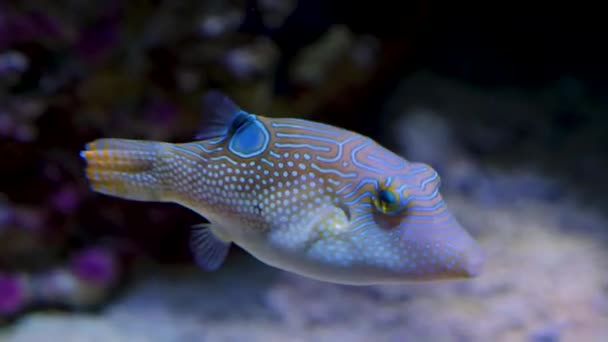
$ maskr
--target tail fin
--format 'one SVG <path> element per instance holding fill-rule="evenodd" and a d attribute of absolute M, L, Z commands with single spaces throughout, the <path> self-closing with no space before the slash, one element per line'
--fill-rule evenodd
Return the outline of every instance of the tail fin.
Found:
<path fill-rule="evenodd" d="M 86 150 L 82 151 L 81 156 L 87 161 L 86 175 L 93 190 L 100 193 L 133 200 L 146 201 L 162 201 L 164 191 L 164 187 L 158 167 L 160 163 L 161 149 L 165 143 L 150 141 L 119 139 L 98 139 L 86 145 Z"/>

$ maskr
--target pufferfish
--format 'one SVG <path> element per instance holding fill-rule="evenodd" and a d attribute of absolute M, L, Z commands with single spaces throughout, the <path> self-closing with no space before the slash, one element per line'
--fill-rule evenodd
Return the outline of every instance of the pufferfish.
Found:
<path fill-rule="evenodd" d="M 323 123 L 293 118 L 270 118 L 246 112 L 221 92 L 213 90 L 204 95 L 202 122 L 195 141 L 182 143 L 105 138 L 90 142 L 81 153 L 87 164 L 86 174 L 93 190 L 99 193 L 137 201 L 174 202 L 194 211 L 210 221 L 191 229 L 190 246 L 196 263 L 205 270 L 212 271 L 222 266 L 232 242 L 268 265 L 318 280 L 342 284 L 361 285 L 475 277 L 481 272 L 484 258 L 479 245 L 462 227 L 448 209 L 439 191 L 441 178 L 430 165 L 406 160 L 368 137 Z"/>

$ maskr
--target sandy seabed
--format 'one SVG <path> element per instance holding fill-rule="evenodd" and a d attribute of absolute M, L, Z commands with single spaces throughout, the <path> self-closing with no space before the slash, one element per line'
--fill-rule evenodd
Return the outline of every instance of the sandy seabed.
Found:
<path fill-rule="evenodd" d="M 152 268 L 144 270 L 130 289 L 98 314 L 38 313 L 27 316 L 1 335 L 1 340 L 10 342 L 59 341 L 167 341 L 517 341 L 607 341 L 608 337 L 608 263 L 607 241 L 600 232 L 606 227 L 606 220 L 594 211 L 563 203 L 521 202 L 498 206 L 488 206 L 457 196 L 446 196 L 452 210 L 479 240 L 487 255 L 487 263 L 483 274 L 474 280 L 424 283 L 392 286 L 351 287 L 318 282 L 270 268 L 251 258 L 230 261 L 218 272 L 206 274 L 194 268 Z"/>

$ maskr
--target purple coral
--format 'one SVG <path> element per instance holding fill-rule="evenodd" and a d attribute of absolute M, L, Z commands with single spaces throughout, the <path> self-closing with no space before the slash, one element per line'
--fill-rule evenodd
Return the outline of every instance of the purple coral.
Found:
<path fill-rule="evenodd" d="M 72 258 L 71 265 L 72 271 L 82 280 L 101 286 L 105 286 L 113 283 L 117 275 L 117 264 L 115 259 L 111 252 L 105 249 L 97 247 L 92 247 L 81 251 Z"/>
<path fill-rule="evenodd" d="M 56 210 L 65 215 L 73 213 L 77 208 L 80 202 L 80 196 L 78 190 L 75 186 L 67 185 L 58 190 L 56 193 L 52 195 L 51 199 L 52 205 Z"/>
<path fill-rule="evenodd" d="M 0 315 L 10 315 L 19 312 L 26 305 L 26 295 L 23 282 L 16 275 L 0 274 Z"/>

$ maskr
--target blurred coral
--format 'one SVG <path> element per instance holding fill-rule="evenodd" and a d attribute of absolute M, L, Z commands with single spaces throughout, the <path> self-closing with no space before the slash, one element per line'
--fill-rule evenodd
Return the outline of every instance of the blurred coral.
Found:
<path fill-rule="evenodd" d="M 0 316 L 5 316 L 15 314 L 24 308 L 26 303 L 27 297 L 24 281 L 19 276 L 6 274 L 0 274 Z"/>
<path fill-rule="evenodd" d="M 87 282 L 95 284 L 100 287 L 107 286 L 115 281 L 117 276 L 117 267 L 115 258 L 110 251 L 99 248 L 91 248 L 78 252 L 72 259 L 70 267 L 76 276 Z"/>
<path fill-rule="evenodd" d="M 231 92 L 240 103 L 254 111 L 303 115 L 331 100 L 331 94 L 363 83 L 376 64 L 381 43 L 370 34 L 355 34 L 343 26 L 335 26 L 317 39 L 290 43 L 303 51 L 295 59 L 276 38 L 299 5 L 297 1 L 265 1 L 254 4 L 245 1 L 181 3 L 116 2 L 92 3 L 64 1 L 45 4 L 9 2 L 0 4 L 0 149 L 5 157 L 0 163 L 0 270 L 6 270 L 1 281 L 4 297 L 0 299 L 0 315 L 17 313 L 27 307 L 88 305 L 104 301 L 126 270 L 124 255 L 153 255 L 161 259 L 172 260 L 186 257 L 185 233 L 167 242 L 165 225 L 178 223 L 186 229 L 192 217 L 179 210 L 153 214 L 155 210 L 102 197 L 90 192 L 82 175 L 82 163 L 77 154 L 86 142 L 98 137 L 115 136 L 173 141 L 192 139 L 197 125 L 200 95 L 209 87 L 222 87 Z M 283 66 L 299 72 L 277 77 L 277 70 Z M 288 91 L 275 92 L 278 83 L 289 84 Z M 348 66 L 336 72 L 344 60 Z M 31 289 L 26 299 L 23 294 L 25 288 Z M 100 247 L 100 239 L 105 239 L 104 248 Z"/>

